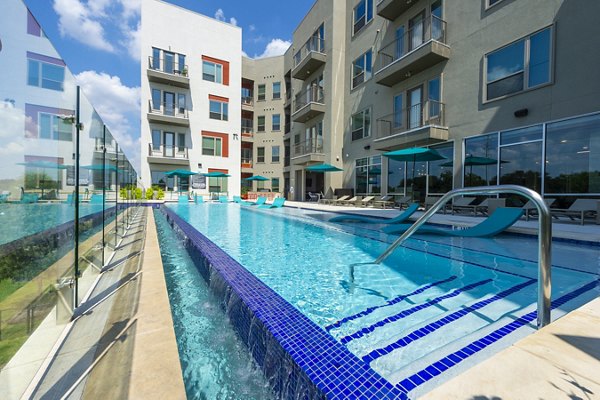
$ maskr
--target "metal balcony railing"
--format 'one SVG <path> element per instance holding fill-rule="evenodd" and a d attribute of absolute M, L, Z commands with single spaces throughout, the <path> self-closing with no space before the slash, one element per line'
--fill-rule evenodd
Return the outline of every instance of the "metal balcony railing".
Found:
<path fill-rule="evenodd" d="M 156 114 L 161 115 L 187 119 L 188 117 L 188 110 L 182 107 L 177 107 L 176 104 L 163 102 L 157 105 L 152 102 L 150 99 L 148 104 L 149 108 L 148 112 L 152 114 Z"/>
<path fill-rule="evenodd" d="M 320 53 L 325 54 L 325 43 L 324 39 L 317 36 L 312 36 L 302 47 L 300 50 L 298 50 L 294 56 L 294 67 L 298 66 L 311 52 L 316 52 Z"/>
<path fill-rule="evenodd" d="M 295 96 L 294 113 L 298 111 L 307 105 L 311 103 L 315 103 L 324 104 L 324 92 L 323 88 L 316 86 L 312 85 L 307 88 L 303 91 Z"/>
<path fill-rule="evenodd" d="M 179 63 L 174 60 L 167 59 L 161 58 L 157 58 L 150 56 L 148 59 L 148 68 L 154 70 L 163 72 L 169 74 L 182 76 L 187 77 L 188 75 L 188 68 L 187 64 L 179 65 Z"/>
<path fill-rule="evenodd" d="M 402 109 L 396 112 L 377 119 L 377 138 L 385 138 L 396 134 L 431 125 L 440 126 L 445 126 L 444 103 L 429 100 L 410 107 Z"/>
<path fill-rule="evenodd" d="M 150 143 L 148 156 L 155 157 L 159 157 L 181 159 L 188 159 L 188 148 L 170 145 L 161 145 L 157 146 Z"/>
<path fill-rule="evenodd" d="M 244 168 L 252 168 L 253 164 L 253 160 L 250 156 L 250 158 L 246 158 L 242 157 L 241 160 L 241 167 Z"/>
<path fill-rule="evenodd" d="M 300 143 L 294 145 L 294 156 L 300 156 L 310 154 L 323 154 L 323 142 L 322 138 L 316 138 L 314 139 L 310 139 Z"/>
<path fill-rule="evenodd" d="M 405 32 L 403 36 L 382 47 L 378 52 L 375 70 L 376 72 L 384 68 L 402 58 L 428 41 L 433 40 L 446 44 L 446 22 L 436 16 L 432 16 L 421 21 Z"/>
<path fill-rule="evenodd" d="M 249 97 L 243 96 L 241 99 L 241 101 L 242 105 L 251 106 L 253 105 L 253 97 Z"/>

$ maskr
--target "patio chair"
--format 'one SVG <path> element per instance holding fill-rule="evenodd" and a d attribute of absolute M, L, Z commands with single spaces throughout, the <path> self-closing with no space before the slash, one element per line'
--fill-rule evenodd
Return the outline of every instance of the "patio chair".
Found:
<path fill-rule="evenodd" d="M 460 237 L 492 237 L 504 231 L 514 224 L 523 214 L 523 209 L 519 208 L 497 208 L 491 215 L 478 224 L 474 226 L 461 229 L 453 229 L 441 228 L 425 225 L 421 226 L 416 233 L 435 234 Z M 382 228 L 384 232 L 390 234 L 402 234 L 412 226 L 411 224 L 403 224 L 399 225 L 389 226 Z"/>
<path fill-rule="evenodd" d="M 533 217 L 537 216 L 537 209 L 533 201 L 530 200 L 522 207 L 525 213 L 525 218 L 527 222 L 531 217 Z M 544 198 L 544 202 L 549 209 L 554 203 L 555 203 L 556 199 L 552 198 Z"/>
<path fill-rule="evenodd" d="M 368 217 L 360 215 L 343 215 L 331 218 L 328 222 L 358 222 L 362 223 L 385 224 L 398 224 L 404 222 L 417 211 L 420 203 L 413 203 L 405 210 L 399 215 L 393 218 L 376 218 Z"/>
<path fill-rule="evenodd" d="M 362 200 L 362 196 L 355 196 L 350 199 L 336 202 L 336 206 L 339 202 L 340 205 L 347 206 L 356 205 Z"/>
<path fill-rule="evenodd" d="M 285 202 L 285 198 L 281 197 L 276 197 L 278 198 L 274 198 L 272 204 L 267 204 L 259 205 L 258 208 L 272 209 L 273 208 L 279 208 L 283 207 Z"/>
<path fill-rule="evenodd" d="M 228 203 L 229 201 L 227 196 L 223 195 L 219 195 L 218 199 L 219 203 Z"/>
<path fill-rule="evenodd" d="M 389 195 L 384 195 L 386 196 L 382 196 L 374 201 L 373 204 L 374 207 L 386 209 L 388 207 L 393 208 L 394 204 L 395 204 L 393 196 Z"/>
<path fill-rule="evenodd" d="M 400 209 L 405 208 L 402 206 L 406 206 L 407 207 L 413 203 L 413 199 L 412 196 L 408 195 L 402 197 L 401 198 L 396 200 L 395 203 L 396 204 L 398 205 Z"/>
<path fill-rule="evenodd" d="M 356 204 L 360 206 L 361 207 L 365 207 L 369 206 L 369 204 L 373 202 L 375 198 L 375 196 L 366 196 L 358 202 L 358 200 Z"/>
<path fill-rule="evenodd" d="M 566 216 L 573 220 L 579 218 L 581 222 L 579 224 L 584 225 L 585 217 L 592 217 L 596 216 L 598 209 L 600 200 L 594 199 L 576 199 L 574 203 L 567 209 L 551 209 L 552 216 L 557 219 L 560 216 Z"/>
<path fill-rule="evenodd" d="M 309 192 L 307 192 L 308 198 L 309 196 L 309 201 L 319 202 L 319 195 L 315 193 Z"/>
<path fill-rule="evenodd" d="M 186 195 L 179 195 L 178 199 L 178 203 L 181 204 L 188 204 L 189 202 L 189 197 Z"/>
<path fill-rule="evenodd" d="M 195 204 L 203 204 L 204 202 L 204 197 L 201 195 L 196 195 L 195 194 L 194 199 Z"/>
<path fill-rule="evenodd" d="M 426 196 L 425 202 L 424 205 L 425 211 L 426 211 L 430 208 L 437 203 L 437 201 L 442 197 L 438 196 Z M 448 207 L 447 203 L 442 209 L 443 213 L 445 214 Z"/>
<path fill-rule="evenodd" d="M 329 203 L 329 204 L 334 205 L 338 205 L 339 202 L 341 205 L 341 202 L 345 201 L 351 197 L 348 195 L 344 195 L 339 198 L 335 199 L 332 199 Z"/>
<path fill-rule="evenodd" d="M 39 194 L 35 193 L 23 193 L 22 197 L 21 198 L 20 203 L 24 204 L 37 203 L 39 199 Z"/>
<path fill-rule="evenodd" d="M 477 215 L 478 212 L 480 212 L 484 215 L 488 214 L 487 213 L 489 199 L 487 198 L 480 203 L 475 205 L 471 204 L 454 206 L 452 211 L 465 210 L 469 210 L 474 214 L 472 215 Z"/>
<path fill-rule="evenodd" d="M 455 211 L 460 211 L 461 209 L 465 209 L 465 207 L 470 205 L 477 199 L 473 197 L 460 197 L 462 198 L 457 198 L 455 199 L 450 207 L 451 211 L 451 215 L 455 213 Z"/>
<path fill-rule="evenodd" d="M 240 196 L 233 196 L 233 202 L 238 203 L 238 204 L 242 202 L 242 200 Z"/>
<path fill-rule="evenodd" d="M 259 205 L 258 206 L 262 205 L 266 203 L 266 197 L 261 196 L 260 198 L 259 196 L 255 202 L 245 201 L 240 204 L 251 206 Z"/>

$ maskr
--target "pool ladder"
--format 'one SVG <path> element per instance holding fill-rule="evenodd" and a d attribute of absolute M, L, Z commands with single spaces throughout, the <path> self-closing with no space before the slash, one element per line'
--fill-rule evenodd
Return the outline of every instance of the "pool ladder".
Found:
<path fill-rule="evenodd" d="M 552 234 L 552 221 L 550 211 L 540 194 L 530 189 L 517 185 L 496 185 L 455 189 L 450 191 L 444 195 L 397 239 L 390 245 L 388 249 L 377 258 L 374 263 L 379 264 L 385 260 L 397 247 L 401 245 L 449 201 L 455 197 L 469 195 L 482 195 L 515 194 L 523 196 L 534 203 L 537 209 L 539 217 L 538 244 L 538 288 L 537 311 L 537 327 L 541 328 L 549 324 L 551 320 L 551 256 Z"/>

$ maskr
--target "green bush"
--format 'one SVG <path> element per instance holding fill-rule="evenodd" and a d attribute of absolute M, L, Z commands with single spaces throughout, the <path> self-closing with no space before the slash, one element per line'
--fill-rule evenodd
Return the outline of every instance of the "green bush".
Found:
<path fill-rule="evenodd" d="M 146 198 L 147 200 L 151 200 L 153 199 L 154 191 L 152 187 L 151 187 L 146 190 Z"/>
<path fill-rule="evenodd" d="M 141 200 L 142 198 L 142 189 L 140 187 L 136 187 L 134 190 L 135 195 L 135 199 L 137 200 Z"/>
<path fill-rule="evenodd" d="M 121 199 L 127 199 L 127 189 L 123 187 L 121 187 L 119 192 L 120 194 Z"/>
<path fill-rule="evenodd" d="M 157 199 L 162 200 L 164 197 L 164 192 L 162 188 L 159 188 L 157 194 Z"/>

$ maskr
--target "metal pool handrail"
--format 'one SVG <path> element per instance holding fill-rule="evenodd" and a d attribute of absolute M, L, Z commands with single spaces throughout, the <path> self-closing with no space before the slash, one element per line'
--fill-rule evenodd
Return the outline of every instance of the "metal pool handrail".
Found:
<path fill-rule="evenodd" d="M 388 249 L 377 258 L 374 263 L 379 264 L 385 260 L 393 251 L 412 235 L 450 200 L 457 196 L 472 195 L 517 194 L 522 196 L 533 202 L 538 210 L 539 218 L 538 245 L 538 289 L 537 312 L 537 327 L 541 328 L 549 324 L 551 319 L 551 255 L 552 233 L 552 221 L 549 208 L 538 193 L 530 189 L 517 185 L 496 185 L 494 186 L 487 186 L 455 189 L 445 194 L 406 231 L 390 245 Z"/>

